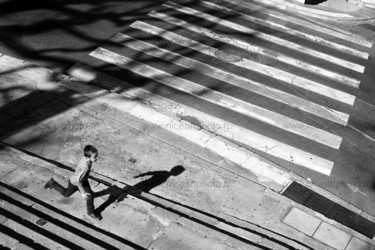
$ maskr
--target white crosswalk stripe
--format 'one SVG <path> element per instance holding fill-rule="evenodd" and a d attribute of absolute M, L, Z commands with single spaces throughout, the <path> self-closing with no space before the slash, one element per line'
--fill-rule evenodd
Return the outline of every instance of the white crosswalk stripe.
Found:
<path fill-rule="evenodd" d="M 276 28 L 283 30 L 287 33 L 301 37 L 317 43 L 323 44 L 327 46 L 336 49 L 350 50 L 347 46 L 342 45 L 329 40 L 312 35 L 296 30 L 287 27 L 277 23 L 271 22 L 268 20 L 262 20 L 262 19 L 246 15 L 240 13 L 229 9 L 223 6 L 220 6 L 211 2 L 203 1 L 202 0 L 201 4 L 208 7 L 228 13 L 232 13 L 238 14 L 244 19 L 264 26 Z M 365 68 L 363 65 L 356 64 L 349 61 L 333 57 L 331 57 L 331 62 L 335 63 L 339 65 L 358 72 L 363 73 Z"/>
<path fill-rule="evenodd" d="M 231 139 L 249 146 L 260 151 L 265 152 L 276 157 L 313 170 L 326 175 L 330 175 L 333 166 L 333 162 L 307 152 L 288 145 L 260 134 L 228 122 L 224 120 L 202 112 L 184 105 L 154 94 L 141 88 L 133 87 L 120 92 L 124 95 L 137 98 L 143 98 L 151 103 L 156 107 L 163 110 L 167 110 L 177 115 L 182 115 L 194 117 L 199 117 L 199 121 L 202 123 L 202 127 L 211 129 L 215 134 Z M 113 91 L 120 90 L 118 86 L 122 82 L 87 68 L 79 65 L 76 65 L 68 71 L 70 74 L 86 81 L 97 80 L 103 81 L 105 85 L 112 89 Z M 118 34 L 116 40 L 118 40 Z"/>
<path fill-rule="evenodd" d="M 358 88 L 361 80 L 338 72 L 345 72 L 343 68 L 350 69 L 356 72 L 356 76 L 364 72 L 364 66 L 355 62 L 337 57 L 269 34 L 260 32 L 225 19 L 215 16 L 215 12 L 226 13 L 236 13 L 238 18 L 281 30 L 302 39 L 318 42 L 331 49 L 364 59 L 368 58 L 368 53 L 330 40 L 324 37 L 284 26 L 258 17 L 254 17 L 231 9 L 216 2 L 202 1 L 199 5 L 213 10 L 209 14 L 171 2 L 164 3 L 165 11 L 152 11 L 148 15 L 156 19 L 134 22 L 129 26 L 138 34 L 148 34 L 153 42 L 120 33 L 110 40 L 121 45 L 125 48 L 159 61 L 182 67 L 192 74 L 200 74 L 244 90 L 244 95 L 249 91 L 290 108 L 290 112 L 280 113 L 258 104 L 254 104 L 218 90 L 207 87 L 173 73 L 155 67 L 140 59 L 102 47 L 92 52 L 90 56 L 128 71 L 157 83 L 179 91 L 222 108 L 233 111 L 274 127 L 287 134 L 308 142 L 338 150 L 343 138 L 322 128 L 330 126 L 316 126 L 302 120 L 313 121 L 317 118 L 327 122 L 345 126 L 350 118 L 349 114 L 341 111 L 340 105 L 346 109 L 354 104 L 355 96 L 321 82 L 297 75 L 280 68 L 275 64 L 271 65 L 224 50 L 220 50 L 212 46 L 206 45 L 206 40 L 196 40 L 180 35 L 180 31 L 188 32 L 215 40 L 219 43 L 223 43 L 285 63 L 317 75 L 351 87 Z M 181 113 L 178 108 L 167 108 L 173 106 L 184 110 L 184 115 L 194 117 L 204 124 L 215 124 L 228 123 L 229 126 L 216 127 L 211 131 L 208 125 L 207 129 L 214 133 L 283 160 L 330 176 L 334 162 L 281 141 L 254 131 L 246 126 L 240 126 L 209 114 L 208 111 L 200 111 L 185 104 L 178 105 L 173 101 L 157 95 L 153 97 L 142 88 L 133 88 L 125 91 L 124 94 L 138 96 L 158 105 L 160 109 L 164 108 L 178 117 Z M 247 41 L 207 29 L 198 23 L 193 23 L 174 17 L 173 12 L 200 18 L 234 31 L 246 34 L 254 33 L 256 37 L 299 52 L 306 54 L 306 60 L 302 61 L 290 55 L 277 52 L 265 47 L 252 44 Z M 266 77 L 285 83 L 294 89 L 301 89 L 324 97 L 331 102 L 337 102 L 334 108 L 310 100 L 307 96 L 302 97 L 298 96 L 298 91 L 292 94 L 256 80 L 233 73 L 233 69 L 220 66 L 220 60 L 227 58 L 224 62 L 242 71 L 255 72 Z M 157 41 L 168 41 L 170 45 L 179 46 L 210 58 L 207 62 L 196 60 L 193 53 L 177 53 L 167 48 L 160 48 Z M 337 72 L 325 68 L 324 64 L 314 65 L 312 57 L 321 59 L 338 68 Z M 335 31 L 328 33 L 329 27 L 320 32 L 341 38 L 353 37 L 352 34 Z M 295 119 L 293 113 L 297 110 L 303 113 L 306 119 Z M 274 18 L 284 18 L 283 14 L 273 11 Z M 180 27 L 172 32 L 170 28 L 162 28 L 162 25 Z M 363 47 L 371 47 L 371 43 L 363 42 Z M 320 25 L 312 24 L 313 29 L 317 29 Z M 151 23 L 159 19 L 157 26 Z M 238 3 L 242 0 L 235 0 L 234 3 Z"/>
<path fill-rule="evenodd" d="M 222 42 L 227 43 L 248 51 L 258 53 L 262 55 L 267 56 L 288 64 L 328 77 L 336 80 L 346 85 L 353 87 L 358 88 L 360 81 L 356 79 L 342 75 L 302 61 L 289 57 L 277 52 L 262 48 L 258 46 L 247 43 L 232 37 L 229 37 L 225 35 L 211 31 L 211 30 L 193 25 L 180 19 L 172 17 L 168 15 L 158 12 L 154 11 L 149 14 L 150 16 L 162 19 L 164 21 L 183 27 L 187 29 L 198 33 Z M 312 54 L 320 54 L 322 53 L 315 52 Z M 310 51 L 307 48 L 303 51 Z M 176 9 L 182 9 L 177 7 L 176 7 Z M 204 16 L 208 15 L 203 13 Z M 232 26 L 237 26 L 233 24 Z"/>
<path fill-rule="evenodd" d="M 113 38 L 111 40 L 138 51 L 169 61 L 173 61 L 173 63 L 196 71 L 216 79 L 224 81 L 233 85 L 265 96 L 315 115 L 334 122 L 345 125 L 349 119 L 349 115 L 317 104 L 290 94 L 279 90 L 231 73 L 209 65 L 164 49 L 159 48 L 151 44 L 134 39 L 124 34 L 119 33 Z"/>
<path fill-rule="evenodd" d="M 267 9 L 268 15 L 277 19 L 282 20 L 286 22 L 292 22 L 299 25 L 303 26 L 308 29 L 313 30 L 320 33 L 324 33 L 337 38 L 335 41 L 349 42 L 371 48 L 373 43 L 365 38 L 346 30 L 338 28 L 335 26 L 322 23 L 317 24 L 313 23 L 313 20 L 307 21 L 294 17 L 285 15 L 275 11 Z M 264 8 L 251 3 L 246 0 L 223 0 L 223 1 L 240 6 L 249 10 L 255 11 L 260 9 L 264 11 Z M 363 58 L 368 59 L 368 52 L 367 55 L 363 54 Z M 315 39 L 319 39 L 318 37 Z"/>
<path fill-rule="evenodd" d="M 271 76 L 276 79 L 284 82 L 307 90 L 345 103 L 352 104 L 354 103 L 355 97 L 354 96 L 313 81 L 281 70 L 274 67 L 255 62 L 247 59 L 243 59 L 237 62 L 234 61 L 230 63 L 249 70 L 256 71 L 267 76 Z M 161 37 L 167 40 L 189 48 L 210 56 L 215 56 L 217 49 L 203 44 L 194 40 L 186 38 L 177 34 L 149 24 L 139 21 L 137 21 L 130 25 L 132 27 Z"/>
<path fill-rule="evenodd" d="M 282 39 L 275 36 L 264 33 L 232 22 L 215 17 L 209 14 L 204 13 L 187 7 L 182 6 L 178 4 L 170 2 L 166 2 L 168 3 L 163 4 L 164 6 L 175 9 L 177 11 L 188 14 L 203 18 L 221 25 L 229 27 L 235 30 L 243 32 L 246 34 L 254 34 L 258 37 L 282 45 L 292 48 L 299 51 L 303 53 L 308 53 L 309 55 L 313 55 L 317 57 L 325 58 L 329 58 L 329 56 L 310 49 L 306 47 L 299 44 Z M 341 50 L 354 55 L 360 57 L 367 59 L 369 55 L 368 53 L 356 50 L 346 46 L 341 46 L 337 45 Z"/>
<path fill-rule="evenodd" d="M 131 59 L 102 48 L 99 48 L 90 54 L 90 55 L 112 64 L 114 64 L 122 68 L 130 70 L 138 74 L 149 78 L 189 94 L 224 107 L 285 130 L 331 147 L 334 148 L 339 148 L 342 138 L 338 136 L 287 117 L 233 97 L 217 91 L 208 89 L 208 88 L 195 83 L 173 75 L 152 67 L 148 65 Z M 204 92 L 204 95 L 199 94 Z"/>

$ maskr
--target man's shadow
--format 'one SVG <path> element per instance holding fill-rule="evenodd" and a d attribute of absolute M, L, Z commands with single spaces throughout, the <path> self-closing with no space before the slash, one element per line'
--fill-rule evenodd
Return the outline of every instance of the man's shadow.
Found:
<path fill-rule="evenodd" d="M 96 209 L 96 213 L 100 214 L 109 206 L 115 202 L 121 202 L 126 198 L 128 193 L 138 197 L 143 192 L 150 192 L 154 188 L 166 182 L 170 176 L 177 176 L 184 172 L 185 168 L 179 165 L 174 167 L 169 171 L 162 170 L 160 171 L 154 171 L 143 173 L 137 176 L 132 177 L 134 178 L 138 178 L 146 176 L 151 176 L 151 178 L 145 180 L 138 183 L 133 186 L 127 186 L 122 189 L 116 187 L 110 187 L 104 190 L 92 194 L 94 199 L 95 198 L 109 194 L 108 199 Z"/>

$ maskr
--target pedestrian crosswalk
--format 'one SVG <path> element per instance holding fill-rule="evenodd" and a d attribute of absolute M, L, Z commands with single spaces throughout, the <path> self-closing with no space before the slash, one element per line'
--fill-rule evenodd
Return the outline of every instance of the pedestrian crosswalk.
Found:
<path fill-rule="evenodd" d="M 313 170 L 329 176 L 335 163 L 318 154 L 319 150 L 309 151 L 311 147 L 302 148 L 292 141 L 299 140 L 323 149 L 339 150 L 343 138 L 330 130 L 330 126 L 346 126 L 350 117 L 350 108 L 355 102 L 355 89 L 359 88 L 361 80 L 372 43 L 350 32 L 331 28 L 327 25 L 311 22 L 271 10 L 252 15 L 248 11 L 264 8 L 255 1 L 229 0 L 215 0 L 186 5 L 169 1 L 163 4 L 164 9 L 151 11 L 148 15 L 148 19 L 136 21 L 130 25 L 132 31 L 127 34 L 119 33 L 110 40 L 115 44 L 120 45 L 123 50 L 103 46 L 90 53 L 91 57 L 137 75 L 141 78 L 192 97 L 192 102 L 185 98 L 184 115 L 197 118 L 202 124 L 220 124 L 227 123 L 231 126 L 207 126 L 206 129 L 215 128 L 211 132 L 237 142 L 246 147 L 257 150 L 287 162 Z M 239 120 L 256 121 L 255 123 L 240 123 L 226 117 L 225 113 L 238 114 Z M 143 98 L 148 98 L 141 86 L 124 91 L 134 94 L 140 93 Z M 201 78 L 218 85 L 213 87 L 202 84 Z M 211 113 L 210 108 L 205 108 L 209 103 L 220 111 Z M 176 109 L 168 109 L 177 116 L 181 116 L 180 111 Z M 256 94 L 262 102 L 248 97 Z M 152 97 L 152 102 L 162 102 L 159 98 Z M 257 124 L 265 124 L 264 128 L 256 129 Z M 274 136 L 275 131 L 286 136 Z M 341 39 L 346 39 L 348 43 L 340 44 Z M 231 87 L 237 91 L 223 91 Z M 182 70 L 187 73 L 182 74 L 177 70 Z M 255 29 L 261 25 L 264 29 Z"/>
<path fill-rule="evenodd" d="M 275 4 L 269 9 L 267 9 L 267 18 L 265 21 L 275 25 L 279 24 L 281 20 L 291 23 L 293 26 L 298 25 L 313 31 L 330 35 L 334 38 L 333 41 L 339 41 L 339 39 L 364 46 L 368 48 L 372 48 L 372 42 L 363 37 L 348 30 L 342 29 L 336 26 L 321 22 L 316 22 L 311 19 L 307 21 L 302 18 L 298 18 L 284 14 L 275 10 L 275 8 L 282 8 L 286 6 Z M 250 1 L 242 0 L 223 0 L 220 4 L 226 4 L 236 5 L 243 9 L 244 8 L 255 12 L 259 10 L 263 10 L 265 7 L 257 4 L 256 2 L 261 2 L 265 3 L 265 0 L 254 0 L 254 2 Z M 316 36 L 312 36 L 306 33 L 299 33 L 303 36 L 310 37 L 312 40 L 317 42 L 324 41 L 321 37 Z M 333 43 L 335 47 L 338 44 Z M 295 32 L 292 29 L 291 32 Z M 286 29 L 288 27 L 283 27 Z"/>
<path fill-rule="evenodd" d="M 165 14 L 154 11 L 148 15 L 159 18 L 167 22 L 170 22 L 190 30 L 224 42 L 231 41 L 231 44 L 247 50 L 251 52 L 256 52 L 268 56 L 273 57 L 298 67 L 302 67 L 312 71 L 320 73 L 338 80 L 342 80 L 345 83 L 355 86 L 360 82 L 356 79 L 352 79 L 318 67 L 314 65 L 310 65 L 295 59 L 267 49 L 252 45 L 234 38 L 228 38 L 221 34 L 216 33 L 207 29 L 193 25 L 176 18 L 171 17 Z M 168 2 L 163 6 L 168 7 L 180 12 L 205 19 L 233 29 L 234 30 L 247 34 L 252 34 L 256 33 L 256 36 L 262 39 L 276 43 L 283 46 L 288 47 L 303 53 L 330 61 L 340 65 L 345 65 L 348 67 L 356 69 L 363 72 L 363 66 L 362 66 L 341 60 L 332 56 L 310 49 L 308 47 L 271 35 L 225 20 L 213 16 L 209 14 L 204 13 L 170 2 Z M 366 58 L 368 57 L 368 53 L 364 53 L 341 45 L 336 45 L 342 50 L 356 56 Z M 211 3 L 209 4 L 202 2 L 206 5 L 219 10 L 218 6 Z M 219 8 L 223 9 L 224 7 Z"/>

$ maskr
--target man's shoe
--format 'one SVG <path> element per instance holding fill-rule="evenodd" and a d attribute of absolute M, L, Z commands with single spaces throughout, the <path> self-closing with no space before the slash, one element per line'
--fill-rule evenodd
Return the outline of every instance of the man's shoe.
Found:
<path fill-rule="evenodd" d="M 45 190 L 46 189 L 50 189 L 51 191 L 52 187 L 52 183 L 53 184 L 55 180 L 52 178 L 44 185 Z"/>
<path fill-rule="evenodd" d="M 100 221 L 102 218 L 101 216 L 96 213 L 88 213 L 89 216 L 96 220 Z"/>

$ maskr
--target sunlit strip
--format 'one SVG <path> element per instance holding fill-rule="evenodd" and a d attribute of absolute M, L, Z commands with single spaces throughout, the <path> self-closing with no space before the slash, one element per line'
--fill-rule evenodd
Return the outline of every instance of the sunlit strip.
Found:
<path fill-rule="evenodd" d="M 247 43 L 229 36 L 224 35 L 210 30 L 202 27 L 197 26 L 187 22 L 180 19 L 175 18 L 160 12 L 153 11 L 148 14 L 151 16 L 192 31 L 206 36 L 221 42 L 227 43 L 242 49 L 269 57 L 299 68 L 333 79 L 341 83 L 355 88 L 359 88 L 360 81 L 356 79 L 342 75 L 296 59 L 291 57 L 286 56 L 280 53 L 273 51 L 254 45 Z"/>
<path fill-rule="evenodd" d="M 353 105 L 355 98 L 355 96 L 346 93 L 315 82 L 308 79 L 297 76 L 270 66 L 257 63 L 243 58 L 240 62 L 229 62 L 232 64 L 249 70 L 256 71 L 267 76 L 269 76 L 284 82 L 307 90 L 347 104 Z M 219 50 L 203 44 L 191 39 L 186 38 L 175 33 L 166 30 L 140 21 L 137 21 L 130 25 L 133 28 L 162 37 L 166 40 L 170 41 L 197 51 L 204 54 L 215 57 L 215 53 Z"/>
<path fill-rule="evenodd" d="M 108 50 L 99 47 L 98 49 L 90 54 L 90 55 L 107 62 L 153 80 L 175 89 L 179 90 L 207 101 L 242 114 L 287 131 L 333 148 L 338 149 L 341 143 L 342 139 L 341 137 L 323 130 L 282 115 L 277 113 L 241 100 L 220 92 L 216 91 L 182 78 L 173 75 L 122 55 L 117 54 Z"/>
<path fill-rule="evenodd" d="M 228 73 L 223 70 L 198 61 L 158 47 L 149 43 L 135 39 L 124 34 L 119 33 L 110 40 L 133 49 L 162 59 L 187 68 L 191 70 L 225 82 L 233 85 L 264 96 L 266 97 L 317 116 L 340 124 L 345 125 L 349 119 L 349 115 L 320 105 L 304 99 L 276 89 L 267 86 L 244 77 L 239 76 L 231 73 Z"/>
<path fill-rule="evenodd" d="M 227 21 L 205 13 L 171 2 L 168 2 L 162 5 L 187 14 L 198 16 L 205 19 L 215 22 L 220 23 L 220 24 L 228 27 L 246 33 L 253 34 L 258 37 L 281 45 L 286 46 L 304 53 L 310 54 L 311 52 L 315 56 L 320 58 L 321 56 L 327 57 L 328 55 L 298 44 L 290 41 L 285 40 L 269 34 L 240 25 L 232 22 Z M 348 47 L 346 47 L 345 52 L 346 52 L 361 58 L 367 59 L 369 55 L 368 53 L 359 51 Z"/>
<path fill-rule="evenodd" d="M 326 175 L 330 175 L 333 166 L 333 162 L 276 140 L 270 138 L 208 114 L 153 93 L 141 88 L 135 86 L 123 89 L 122 87 L 124 83 L 120 80 L 114 78 L 81 65 L 76 65 L 69 69 L 69 74 L 81 80 L 88 81 L 98 81 L 112 91 L 120 91 L 123 96 L 127 98 L 144 100 L 146 103 L 150 103 L 154 108 L 163 112 L 171 112 L 177 117 L 184 116 L 195 117 L 201 124 L 204 129 L 220 136 L 225 137 L 270 155 L 286 161 L 318 172 Z M 191 128 L 189 132 L 189 139 L 194 138 L 199 138 L 195 129 Z M 183 136 L 180 129 L 171 130 L 178 135 Z M 278 173 L 272 173 L 271 176 L 265 172 L 265 177 L 270 177 Z M 136 114 L 144 117 L 150 112 L 144 112 L 147 114 Z M 261 169 L 265 167 L 258 164 Z M 222 156 L 222 152 L 217 152 Z"/>
<path fill-rule="evenodd" d="M 282 14 L 279 12 L 269 9 L 253 4 L 248 1 L 238 0 L 221 0 L 227 2 L 236 4 L 242 7 L 252 11 L 259 11 L 261 9 L 263 13 L 276 18 L 292 23 L 303 26 L 309 29 L 317 31 L 320 33 L 324 33 L 342 39 L 342 43 L 343 42 L 351 41 L 349 42 L 360 45 L 366 47 L 371 48 L 373 43 L 362 37 L 358 36 L 358 35 L 347 30 L 341 29 L 336 26 L 333 26 L 326 23 L 320 23 L 316 20 L 306 21 L 305 20 Z M 314 22 L 319 23 L 319 25 L 312 23 Z"/>
<path fill-rule="evenodd" d="M 281 24 L 275 23 L 268 20 L 264 20 L 259 18 L 243 14 L 225 7 L 217 5 L 213 3 L 205 1 L 199 2 L 204 6 L 227 13 L 234 13 L 242 18 L 261 25 L 282 30 L 287 33 L 304 38 L 313 42 L 317 43 L 339 50 L 343 48 L 345 51 L 346 46 L 327 40 L 326 39 L 309 34 L 296 30 L 287 27 Z M 339 65 L 346 68 L 362 73 L 364 72 L 365 68 L 364 66 L 354 63 L 338 58 L 333 58 L 331 62 Z"/>

